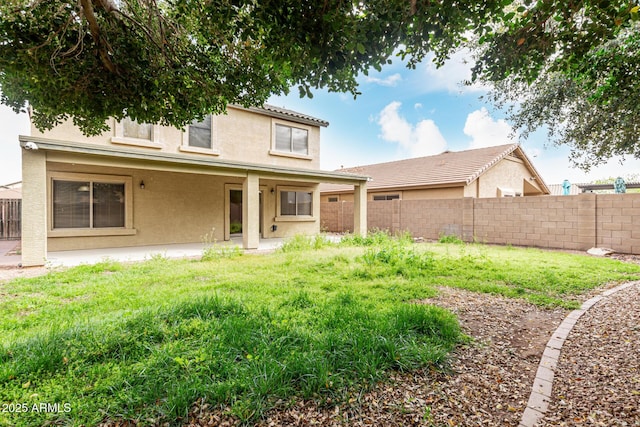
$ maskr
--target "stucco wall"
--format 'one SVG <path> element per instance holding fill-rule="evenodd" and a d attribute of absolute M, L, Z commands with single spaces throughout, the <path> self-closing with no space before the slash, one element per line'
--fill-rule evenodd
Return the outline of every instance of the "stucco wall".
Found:
<path fill-rule="evenodd" d="M 510 157 L 507 157 L 483 174 L 478 180 L 477 184 L 479 188 L 477 197 L 484 198 L 500 197 L 497 193 L 497 188 L 509 188 L 522 195 L 525 195 L 524 180 L 529 180 L 530 184 L 539 190 L 539 185 L 534 181 L 530 181 L 531 173 L 521 160 Z"/>
<path fill-rule="evenodd" d="M 374 196 L 389 195 L 399 195 L 401 199 L 406 200 L 438 199 L 459 198 L 465 194 L 463 187 L 453 187 L 449 188 L 416 189 L 408 190 L 396 190 L 380 191 L 372 190 L 367 193 L 367 200 L 372 201 L 374 200 Z M 339 202 L 344 201 L 353 202 L 353 192 L 340 194 L 321 194 L 321 202 L 329 202 L 328 198 L 337 197 Z"/>
<path fill-rule="evenodd" d="M 214 230 L 213 236 L 216 241 L 224 240 L 228 219 L 224 208 L 227 188 L 242 188 L 243 178 L 195 173 L 164 171 L 137 168 L 81 164 L 78 157 L 78 163 L 47 162 L 48 188 L 47 204 L 51 205 L 51 174 L 79 173 L 124 176 L 132 178 L 132 226 L 135 231 L 133 235 L 57 237 L 49 236 L 47 240 L 49 251 L 182 243 L 202 242 L 204 236 Z M 263 200 L 262 217 L 264 238 L 285 237 L 297 234 L 316 234 L 320 228 L 320 205 L 317 184 L 300 183 L 275 179 L 261 179 L 260 184 Z M 277 189 L 282 187 L 315 190 L 313 205 L 314 215 L 312 220 L 285 220 L 276 218 Z M 51 209 L 49 210 L 47 230 L 52 230 Z M 144 181 L 144 189 L 140 188 L 140 181 Z M 277 230 L 272 231 L 272 225 L 277 225 Z"/>
<path fill-rule="evenodd" d="M 205 235 L 215 228 L 215 239 L 224 240 L 224 185 L 227 181 L 222 177 L 136 169 L 50 163 L 47 172 L 67 172 L 131 176 L 133 181 L 133 224 L 136 234 L 131 236 L 67 237 L 48 237 L 48 247 L 50 251 L 163 244 L 172 243 L 200 242 Z M 145 188 L 141 190 L 139 182 L 144 180 Z M 51 229 L 51 214 L 49 214 L 49 229 Z M 234 181 L 241 184 L 237 177 Z"/>
<path fill-rule="evenodd" d="M 178 128 L 159 126 L 154 127 L 157 144 L 137 145 L 124 144 L 120 139 L 116 138 L 115 120 L 107 121 L 112 130 L 97 136 L 87 137 L 69 120 L 48 131 L 41 132 L 32 125 L 31 136 L 66 141 L 111 146 L 125 146 L 153 152 L 162 152 L 204 157 L 209 157 L 242 162 L 310 169 L 319 169 L 320 131 L 319 126 L 310 126 L 230 107 L 227 114 L 214 116 L 212 121 L 213 145 L 214 150 L 209 154 L 181 150 L 186 135 Z M 309 130 L 308 137 L 309 155 L 303 158 L 278 154 L 272 150 L 272 133 L 275 122 Z"/>
<path fill-rule="evenodd" d="M 468 241 L 475 240 L 486 243 L 505 244 L 575 250 L 586 250 L 595 246 L 612 248 L 618 252 L 640 254 L 640 194 L 622 194 L 612 195 L 583 194 L 574 196 L 555 196 L 512 198 L 468 198 L 453 200 L 419 200 L 413 201 L 401 200 L 369 202 L 369 212 L 370 230 L 375 227 L 393 232 L 409 231 L 413 236 L 437 240 L 442 234 L 454 234 Z M 323 227 L 330 231 L 349 231 L 349 229 L 332 229 L 333 224 L 340 224 L 342 220 L 336 217 L 340 211 L 326 207 L 337 203 L 322 203 L 321 218 Z M 348 212 L 350 202 L 345 202 L 342 210 Z"/>
<path fill-rule="evenodd" d="M 458 198 L 463 197 L 464 192 L 463 187 L 454 187 L 450 188 L 437 188 L 425 190 L 423 189 L 410 190 L 406 190 L 402 192 L 402 200 L 412 200 L 435 199 L 447 199 Z"/>

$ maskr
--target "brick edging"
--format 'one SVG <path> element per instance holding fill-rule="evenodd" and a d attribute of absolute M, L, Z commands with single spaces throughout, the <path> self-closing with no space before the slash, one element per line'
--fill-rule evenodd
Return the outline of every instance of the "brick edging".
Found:
<path fill-rule="evenodd" d="M 561 349 L 569 334 L 581 316 L 597 303 L 603 299 L 617 292 L 639 284 L 640 282 L 629 282 L 608 290 L 584 302 L 579 309 L 572 311 L 563 321 L 552 335 L 547 344 L 542 356 L 537 370 L 529 400 L 521 419 L 519 427 L 534 427 L 544 416 L 548 408 L 551 399 L 552 385 L 554 376 L 560 356 Z"/>

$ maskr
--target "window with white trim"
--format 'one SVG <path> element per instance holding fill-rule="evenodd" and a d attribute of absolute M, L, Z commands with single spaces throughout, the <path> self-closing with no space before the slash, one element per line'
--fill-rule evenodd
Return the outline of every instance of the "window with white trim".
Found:
<path fill-rule="evenodd" d="M 301 155 L 309 155 L 308 135 L 309 133 L 307 129 L 293 127 L 280 124 L 275 124 L 275 150 L 280 152 L 291 153 Z"/>
<path fill-rule="evenodd" d="M 313 193 L 308 191 L 280 191 L 280 216 L 313 216 L 312 202 L 313 198 Z"/>
<path fill-rule="evenodd" d="M 142 139 L 151 141 L 153 137 L 153 125 L 148 123 L 140 123 L 126 116 L 122 121 L 123 137 L 128 138 Z"/>
<path fill-rule="evenodd" d="M 123 228 L 127 226 L 126 209 L 126 182 L 104 182 L 88 180 L 83 181 L 60 179 L 54 179 L 52 187 L 53 203 L 52 217 L 53 229 L 74 229 Z"/>
<path fill-rule="evenodd" d="M 140 123 L 128 117 L 126 117 L 120 121 L 114 121 L 114 135 L 111 139 L 111 143 L 145 147 L 152 148 L 162 148 L 159 142 L 159 126 L 155 124 L 145 123 Z"/>
<path fill-rule="evenodd" d="M 187 144 L 189 147 L 193 147 L 205 149 L 213 149 L 212 138 L 212 120 L 211 115 L 207 115 L 203 121 L 195 121 L 190 124 L 188 128 L 188 139 Z"/>
<path fill-rule="evenodd" d="M 208 114 L 202 121 L 196 120 L 189 124 L 182 134 L 182 142 L 178 150 L 183 152 L 194 153 L 218 156 L 220 152 L 217 147 L 216 139 L 217 137 L 215 130 L 216 116 Z"/>

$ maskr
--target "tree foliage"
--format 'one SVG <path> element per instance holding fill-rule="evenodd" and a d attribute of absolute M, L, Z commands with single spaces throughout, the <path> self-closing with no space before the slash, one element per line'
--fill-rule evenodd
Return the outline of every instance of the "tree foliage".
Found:
<path fill-rule="evenodd" d="M 137 120 L 181 127 L 209 113 L 221 113 L 229 103 L 247 106 L 262 105 L 270 95 L 284 93 L 297 86 L 302 96 L 310 96 L 316 88 L 358 94 L 356 76 L 373 68 L 379 70 L 397 54 L 413 67 L 431 52 L 439 65 L 468 38 L 481 42 L 472 78 L 495 84 L 494 101 L 504 104 L 521 103 L 522 108 L 514 112 L 515 123 L 526 131 L 546 124 L 557 142 L 569 144 L 584 157 L 576 161 L 587 165 L 617 154 L 639 155 L 637 116 L 638 27 L 635 23 L 639 8 L 635 1 L 573 0 L 471 0 L 463 2 L 411 0 L 4 0 L 0 5 L 0 83 L 3 103 L 18 110 L 28 102 L 34 109 L 33 122 L 43 130 L 71 117 L 87 135 L 105 131 L 107 118 L 128 116 Z"/>
<path fill-rule="evenodd" d="M 539 2 L 531 8 L 517 8 L 518 17 L 503 32 L 491 35 L 481 50 L 473 77 L 493 84 L 492 100 L 500 106 L 510 106 L 512 123 L 524 136 L 543 126 L 547 127 L 550 142 L 571 146 L 571 161 L 586 170 L 615 156 L 631 155 L 640 159 L 640 105 L 637 101 L 640 90 L 638 76 L 640 72 L 640 26 L 637 21 L 639 7 L 632 2 L 578 2 Z"/>
<path fill-rule="evenodd" d="M 417 0 L 375 0 L 360 2 L 337 0 L 75 0 L 11 0 L 0 6 L 0 81 L 4 103 L 18 110 L 27 100 L 35 110 L 34 121 L 39 128 L 48 128 L 69 117 L 88 134 L 104 130 L 106 118 L 129 116 L 139 121 L 167 124 L 180 127 L 208 113 L 223 111 L 228 103 L 260 106 L 272 94 L 286 93 L 291 86 L 298 86 L 302 95 L 312 96 L 311 88 L 357 93 L 356 75 L 386 64 L 398 49 L 414 64 L 431 51 L 441 60 L 464 39 L 465 30 L 476 30 L 502 7 L 499 0 L 474 1 L 464 7 Z"/>

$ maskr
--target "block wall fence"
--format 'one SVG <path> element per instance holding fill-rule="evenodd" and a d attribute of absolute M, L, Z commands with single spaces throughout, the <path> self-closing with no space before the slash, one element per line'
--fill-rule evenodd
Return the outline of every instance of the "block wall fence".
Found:
<path fill-rule="evenodd" d="M 466 241 L 476 241 L 494 244 L 507 244 L 559 249 L 584 250 L 594 247 L 606 247 L 622 253 L 640 254 L 640 194 L 582 194 L 574 196 L 552 196 L 505 198 L 466 198 L 456 199 L 368 201 L 368 229 L 387 230 L 392 233 L 408 231 L 413 236 L 428 239 L 437 239 L 443 235 L 455 235 Z M 321 228 L 330 232 L 349 232 L 353 230 L 353 202 L 348 202 L 321 203 Z"/>

